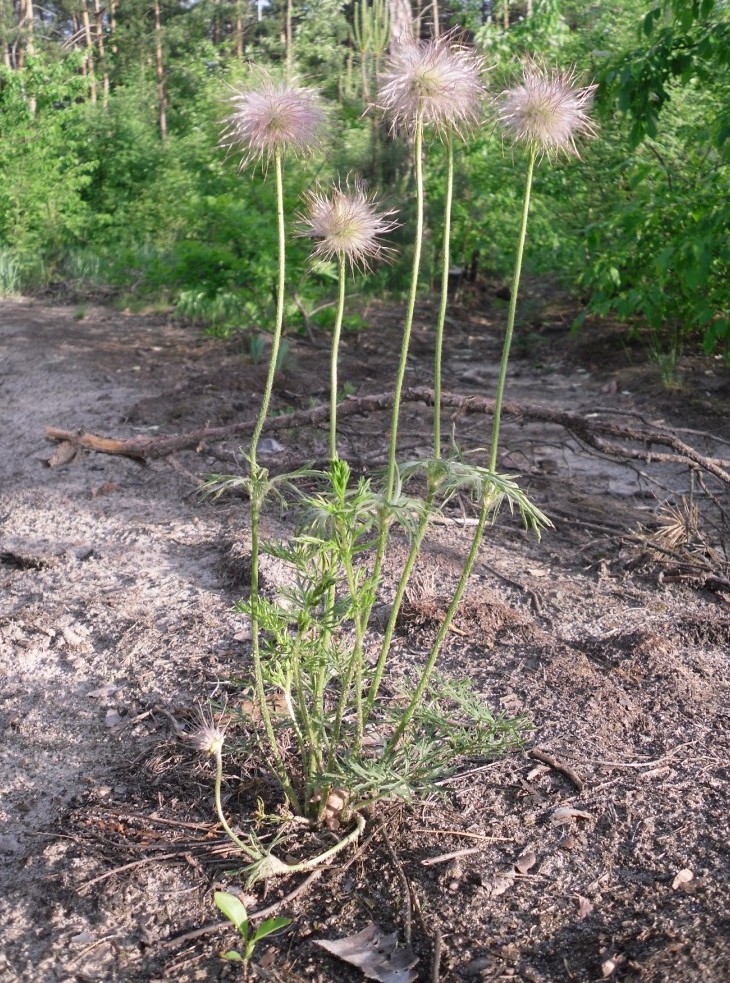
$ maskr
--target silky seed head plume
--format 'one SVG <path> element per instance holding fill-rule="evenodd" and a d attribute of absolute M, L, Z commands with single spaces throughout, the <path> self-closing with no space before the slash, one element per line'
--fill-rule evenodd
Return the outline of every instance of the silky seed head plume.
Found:
<path fill-rule="evenodd" d="M 413 130 L 419 117 L 428 126 L 440 133 L 454 133 L 463 138 L 477 125 L 481 117 L 485 91 L 482 79 L 484 60 L 472 49 L 457 43 L 453 33 L 428 41 L 412 42 L 398 46 L 388 63 L 386 72 L 382 75 L 377 106 L 383 110 L 393 129 Z"/>
<path fill-rule="evenodd" d="M 225 739 L 225 728 L 217 726 L 212 719 L 207 719 L 201 710 L 201 721 L 198 727 L 189 735 L 189 739 L 196 750 L 206 755 L 213 756 L 219 755 L 222 751 Z"/>
<path fill-rule="evenodd" d="M 313 151 L 321 143 L 326 124 L 326 116 L 317 92 L 311 89 L 274 81 L 263 74 L 259 86 L 237 91 L 232 98 L 234 110 L 226 119 L 226 127 L 221 139 L 222 146 L 243 151 L 242 167 L 256 159 L 268 161 L 277 153 L 303 155 Z"/>
<path fill-rule="evenodd" d="M 498 105 L 498 118 L 503 127 L 515 141 L 525 143 L 539 152 L 550 155 L 561 152 L 581 158 L 575 142 L 577 137 L 590 137 L 595 135 L 596 129 L 588 114 L 597 85 L 576 86 L 576 75 L 573 69 L 565 71 L 552 69 L 528 59 L 523 66 L 522 78 L 514 87 L 502 93 Z"/>
<path fill-rule="evenodd" d="M 370 261 L 377 258 L 388 258 L 393 251 L 382 244 L 381 237 L 395 228 L 399 224 L 391 219 L 395 212 L 379 210 L 374 197 L 369 195 L 362 184 L 356 182 L 355 187 L 335 185 L 327 195 L 320 188 L 309 192 L 305 195 L 306 211 L 300 218 L 298 235 L 316 239 L 311 255 L 319 260 L 344 259 L 354 268 L 369 269 Z"/>

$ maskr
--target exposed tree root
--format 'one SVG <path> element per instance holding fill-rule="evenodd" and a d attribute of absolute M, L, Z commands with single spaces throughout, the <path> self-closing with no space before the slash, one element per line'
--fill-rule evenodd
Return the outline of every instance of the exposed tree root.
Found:
<path fill-rule="evenodd" d="M 726 485 L 730 485 L 730 461 L 704 455 L 681 439 L 670 429 L 647 424 L 629 425 L 535 404 L 504 402 L 503 414 L 521 422 L 537 421 L 561 426 L 590 448 L 614 459 L 685 465 L 696 471 L 710 474 Z M 164 457 L 184 449 L 203 450 L 207 444 L 250 433 L 253 423 L 249 420 L 221 427 L 209 427 L 174 436 L 110 438 L 84 432 L 75 432 L 46 427 L 47 439 L 68 445 L 68 450 L 86 450 L 129 457 L 141 461 Z M 267 420 L 265 429 L 269 434 L 298 427 L 316 426 L 328 423 L 329 405 L 323 405 Z M 339 419 L 355 415 L 366 415 L 391 408 L 393 397 L 391 392 L 347 398 L 338 409 Z M 442 394 L 442 406 L 454 410 L 456 415 L 479 414 L 492 415 L 494 408 L 494 399 L 447 392 Z M 433 405 L 434 391 L 426 387 L 404 389 L 402 402 L 420 402 Z"/>

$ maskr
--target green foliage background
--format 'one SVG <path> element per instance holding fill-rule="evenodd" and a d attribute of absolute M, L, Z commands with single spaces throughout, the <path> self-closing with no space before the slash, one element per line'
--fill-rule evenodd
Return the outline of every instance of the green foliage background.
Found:
<path fill-rule="evenodd" d="M 126 303 L 162 302 L 215 331 L 268 328 L 273 302 L 275 241 L 271 181 L 252 180 L 217 145 L 231 90 L 247 73 L 247 60 L 265 64 L 275 75 L 286 71 L 285 2 L 272 2 L 257 21 L 255 5 L 163 0 L 161 11 L 168 137 L 160 139 L 152 14 L 140 0 L 122 4 L 114 37 L 107 39 L 108 105 L 90 102 L 82 50 L 69 50 L 70 15 L 63 4 L 46 8 L 44 34 L 21 67 L 0 67 L 0 291 L 60 284 L 79 292 L 108 289 Z M 565 0 L 534 0 L 530 18 L 524 0 L 511 0 L 509 29 L 505 29 L 500 1 L 491 20 L 484 21 L 485 4 L 464 0 L 440 5 L 442 21 L 465 28 L 488 59 L 492 92 L 508 86 L 524 54 L 577 70 L 600 83 L 595 108 L 601 135 L 584 148 L 584 161 L 562 160 L 538 170 L 527 258 L 528 269 L 559 279 L 584 300 L 585 314 L 616 315 L 633 331 L 647 329 L 660 347 L 675 347 L 701 340 L 707 350 L 727 351 L 730 340 L 729 232 L 730 228 L 730 6 L 722 0 L 602 0 L 591 5 Z M 333 145 L 322 158 L 286 170 L 287 196 L 294 213 L 303 188 L 357 171 L 407 213 L 413 188 L 407 150 L 363 112 L 361 65 L 351 34 L 354 4 L 330 0 L 311 5 L 292 2 L 292 55 L 295 71 L 320 88 L 330 105 Z M 452 259 L 460 265 L 479 250 L 481 268 L 500 277 L 510 267 L 525 165 L 488 124 L 458 155 Z M 334 292 L 330 269 L 308 272 L 306 244 L 293 238 L 290 249 L 291 293 L 287 315 L 289 326 L 302 326 L 304 310 L 326 326 L 326 301 Z M 426 151 L 429 210 L 433 232 L 426 254 L 436 261 L 445 162 L 436 142 Z M 407 232 L 400 232 L 401 261 L 370 280 L 367 290 L 399 291 L 410 259 Z M 235 9 L 244 12 L 244 60 L 237 56 L 232 22 Z"/>

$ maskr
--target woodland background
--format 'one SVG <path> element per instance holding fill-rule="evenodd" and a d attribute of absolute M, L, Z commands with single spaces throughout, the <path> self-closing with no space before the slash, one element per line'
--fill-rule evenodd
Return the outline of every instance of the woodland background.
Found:
<path fill-rule="evenodd" d="M 0 0 L 0 294 L 53 290 L 78 299 L 101 297 L 129 309 L 173 308 L 180 317 L 221 335 L 241 330 L 256 356 L 272 318 L 276 241 L 271 215 L 274 182 L 252 181 L 218 145 L 233 86 L 245 80 L 254 62 L 275 75 L 294 74 L 320 89 L 329 106 L 334 140 L 324 156 L 288 173 L 286 190 L 293 211 L 304 187 L 356 172 L 400 210 L 405 230 L 413 180 L 408 147 L 392 138 L 371 105 L 388 45 L 406 30 L 424 37 L 457 27 L 488 59 L 490 89 L 496 94 L 512 79 L 520 56 L 530 54 L 562 67 L 575 64 L 584 79 L 599 82 L 595 111 L 601 134 L 585 148 L 583 164 L 573 160 L 538 169 L 526 267 L 575 292 L 586 318 L 611 314 L 642 338 L 670 381 L 677 354 L 691 345 L 727 358 L 730 340 L 730 4 L 725 0 L 463 0 L 342 2 L 335 0 L 64 0 Z M 500 278 L 510 266 L 524 175 L 487 123 L 458 156 L 452 257 L 455 266 Z M 307 269 L 307 243 L 295 241 L 290 245 L 287 326 L 292 331 L 328 326 L 333 318 L 334 268 Z M 433 282 L 440 243 L 440 155 L 430 154 L 427 166 L 428 199 L 433 228 L 427 239 L 423 279 Z M 357 289 L 381 296 L 400 292 L 409 271 L 409 246 L 404 230 L 396 263 L 380 270 Z M 356 295 L 345 325 L 354 331 L 363 326 Z"/>

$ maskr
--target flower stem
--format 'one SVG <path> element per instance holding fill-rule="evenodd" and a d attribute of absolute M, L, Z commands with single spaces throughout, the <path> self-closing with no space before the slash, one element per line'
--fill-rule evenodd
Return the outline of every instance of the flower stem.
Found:
<path fill-rule="evenodd" d="M 423 148 L 423 111 L 419 109 L 415 128 L 414 145 L 417 203 L 416 228 L 410 289 L 402 340 L 401 352 L 394 390 L 394 395 L 390 434 L 384 513 L 381 517 L 372 577 L 375 584 L 379 583 L 382 566 L 387 546 L 389 527 L 388 511 L 395 486 L 397 438 L 401 396 L 405 374 L 418 287 L 422 249 L 424 221 L 424 187 L 422 154 Z M 365 619 L 366 623 L 372 611 L 368 610 Z"/>
<path fill-rule="evenodd" d="M 250 859 L 255 859 L 256 855 L 249 847 L 245 845 L 237 835 L 233 831 L 227 821 L 222 806 L 221 796 L 222 774 L 222 753 L 220 749 L 216 749 L 215 753 L 216 769 L 216 775 L 214 789 L 215 805 L 218 818 L 226 834 L 233 843 L 238 848 Z"/>
<path fill-rule="evenodd" d="M 401 395 L 406 368 L 418 286 L 422 249 L 424 218 L 424 188 L 422 150 L 423 142 L 423 118 L 421 109 L 416 121 L 414 147 L 417 200 L 417 212 L 411 284 L 402 341 L 400 360 L 395 385 L 390 437 L 388 467 L 386 489 L 386 498 L 388 502 L 392 496 L 395 480 L 397 438 Z"/>
<path fill-rule="evenodd" d="M 435 493 L 435 486 L 431 483 L 424 503 L 423 512 L 409 551 L 405 566 L 401 575 L 391 609 L 374 674 L 365 704 L 364 717 L 366 722 L 370 715 L 377 696 L 384 672 L 391 643 L 402 604 L 428 525 Z"/>
<path fill-rule="evenodd" d="M 445 321 L 447 306 L 450 263 L 450 250 L 451 216 L 453 196 L 454 160 L 452 135 L 446 136 L 447 172 L 443 237 L 443 248 L 440 307 L 437 328 L 434 374 L 434 458 L 440 458 L 441 452 L 441 393 L 442 353 Z"/>
<path fill-rule="evenodd" d="M 338 354 L 345 302 L 345 282 L 346 278 L 345 265 L 345 255 L 343 252 L 339 258 L 339 286 L 338 303 L 333 334 L 331 355 L 330 374 L 330 460 L 337 460 L 337 431 L 336 426 L 338 390 Z"/>
<path fill-rule="evenodd" d="M 276 368 L 283 323 L 286 263 L 283 182 L 281 152 L 277 150 L 274 157 L 275 165 L 278 237 L 278 274 L 276 320 L 263 399 L 251 439 L 249 458 L 252 483 L 251 498 L 251 584 L 250 591 L 253 669 L 256 694 L 268 743 L 275 758 L 274 770 L 294 811 L 300 812 L 298 799 L 287 776 L 286 768 L 275 734 L 266 698 L 260 647 L 260 625 L 258 611 L 260 546 L 259 541 L 260 515 L 263 498 L 259 485 L 262 475 L 257 463 L 257 448 L 268 413 Z"/>
<path fill-rule="evenodd" d="M 486 491 L 482 497 L 481 509 L 469 552 L 457 586 L 427 660 L 421 675 L 418 685 L 408 706 L 389 741 L 385 752 L 386 756 L 393 751 L 410 722 L 426 689 L 447 633 L 450 627 L 470 577 L 479 549 L 490 510 L 491 499 Z"/>
<path fill-rule="evenodd" d="M 274 156 L 276 188 L 278 240 L 278 271 L 276 317 L 268 370 L 262 402 L 251 440 L 249 453 L 252 471 L 256 468 L 256 452 L 264 425 L 267 418 L 277 364 L 283 324 L 286 265 L 286 241 L 284 215 L 284 204 L 281 150 L 276 150 Z"/>
<path fill-rule="evenodd" d="M 510 350 L 514 329 L 517 301 L 527 229 L 533 174 L 538 151 L 537 147 L 531 147 L 526 180 L 521 223 L 513 276 L 507 327 L 505 335 L 495 400 L 489 470 L 494 471 L 496 466 L 502 407 Z"/>
<path fill-rule="evenodd" d="M 309 871 L 325 863 L 335 855 L 359 838 L 364 830 L 366 823 L 364 818 L 361 814 L 357 814 L 355 828 L 339 841 L 322 853 L 299 863 L 288 864 L 280 860 L 273 854 L 266 854 L 250 865 L 247 885 L 250 887 L 257 882 L 275 876 L 285 876 L 295 873 Z"/>
<path fill-rule="evenodd" d="M 457 586 L 427 660 L 417 687 L 409 704 L 397 726 L 386 748 L 386 755 L 393 751 L 409 724 L 427 687 L 431 675 L 441 649 L 473 570 L 493 501 L 488 486 L 482 490 L 480 511 L 469 552 Z M 527 228 L 532 182 L 537 153 L 537 148 L 532 148 L 528 165 L 521 223 L 512 284 L 512 290 L 495 403 L 493 430 L 489 464 L 489 470 L 493 472 L 496 466 L 501 413 L 510 349 L 514 328 L 516 309 Z"/>

